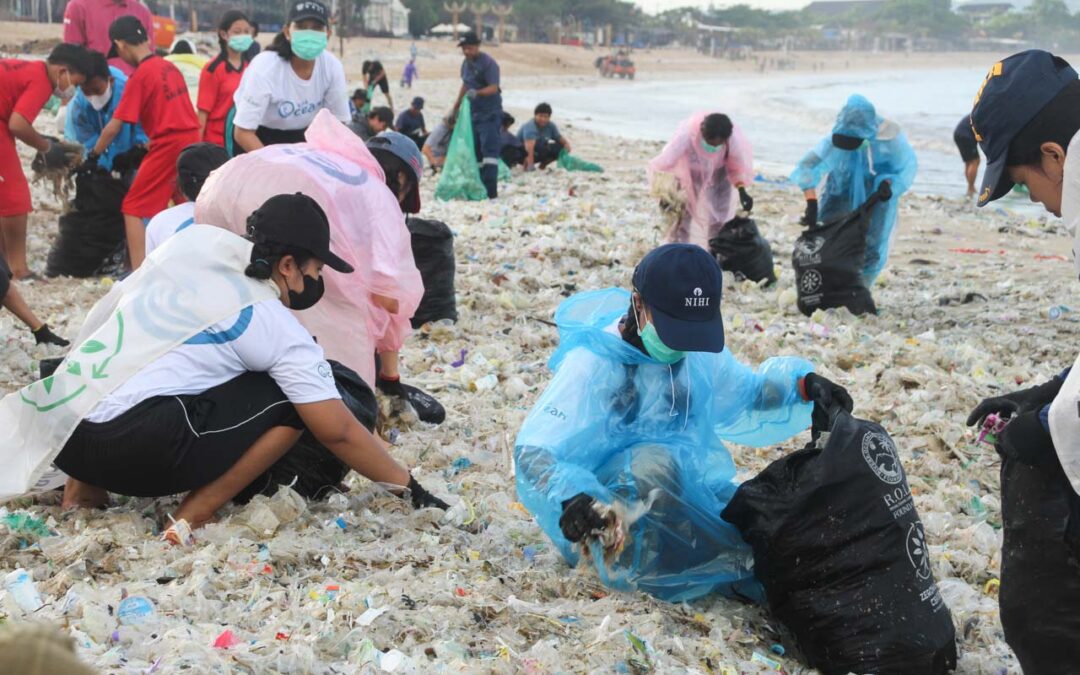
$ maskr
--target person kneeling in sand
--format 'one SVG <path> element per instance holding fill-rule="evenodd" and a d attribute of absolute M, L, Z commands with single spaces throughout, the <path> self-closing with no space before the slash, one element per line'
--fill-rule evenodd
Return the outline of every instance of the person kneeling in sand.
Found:
<path fill-rule="evenodd" d="M 709 113 L 701 112 L 684 121 L 675 135 L 658 156 L 649 162 L 647 170 L 650 182 L 656 187 L 660 174 L 674 176 L 680 199 L 663 199 L 661 206 L 667 208 L 665 203 L 686 202 L 666 236 L 667 241 L 692 243 L 705 247 L 734 216 L 738 205 L 748 212 L 752 210 L 754 202 L 745 188 L 754 178 L 751 146 L 739 127 L 733 124 L 727 115 L 716 112 Z M 734 197 L 735 189 L 738 194 L 738 203 Z"/>
<path fill-rule="evenodd" d="M 525 171 L 531 171 L 537 164 L 541 170 L 557 160 L 562 150 L 571 151 L 570 143 L 559 131 L 556 125 L 551 121 L 552 109 L 548 103 L 541 103 L 534 109 L 534 117 L 521 125 L 516 135 L 519 143 L 524 147 L 526 154 L 524 162 Z"/>
<path fill-rule="evenodd" d="M 433 174 L 437 173 L 445 163 L 457 116 L 448 115 L 437 124 L 428 137 L 422 149 L 422 153 L 427 159 Z"/>
<path fill-rule="evenodd" d="M 340 460 L 364 476 L 402 494 L 407 490 L 415 508 L 448 506 L 424 490 L 344 406 L 323 351 L 289 310 L 302 311 L 318 303 L 323 292 L 322 266 L 347 274 L 354 269 L 330 250 L 330 225 L 324 212 L 311 197 L 298 193 L 271 197 L 248 218 L 248 241 L 217 227 L 194 225 L 173 236 L 149 257 L 147 275 L 137 274 L 122 282 L 121 294 L 140 299 L 127 303 L 121 300 L 116 314 L 127 314 L 128 341 L 153 332 L 136 326 L 155 319 L 138 313 L 143 305 L 173 291 L 166 286 L 189 281 L 198 288 L 185 296 L 188 304 L 254 295 L 256 302 L 246 304 L 204 330 L 190 334 L 124 379 L 85 415 L 55 459 L 55 465 L 70 476 L 63 501 L 67 506 L 101 503 L 109 492 L 154 498 L 188 491 L 164 537 L 174 543 L 190 542 L 190 529 L 211 521 L 218 510 L 284 455 L 307 429 Z M 179 317 L 204 308 L 183 307 L 185 294 L 169 295 L 169 310 Z M 153 338 L 115 349 L 151 352 Z M 191 261 L 200 254 L 207 259 L 203 264 Z M 72 354 L 87 352 L 86 343 Z M 199 273 L 198 281 L 184 278 Z M 203 265 L 203 270 L 182 268 Z"/>
<path fill-rule="evenodd" d="M 746 562 L 752 553 L 735 528 L 719 516 L 735 491 L 735 465 L 722 440 L 758 448 L 779 443 L 810 426 L 834 401 L 851 411 L 851 399 L 845 389 L 814 373 L 810 362 L 794 357 L 769 358 L 756 372 L 736 360 L 726 347 L 721 312 L 722 271 L 714 257 L 694 244 L 665 244 L 646 255 L 633 273 L 633 293 L 615 288 L 578 294 L 563 302 L 555 314 L 561 341 L 549 364 L 556 373 L 524 422 L 514 447 L 518 496 L 571 566 L 584 554 L 592 557 L 601 580 L 617 588 L 642 590 L 668 600 L 683 601 L 713 592 L 753 594 L 756 582 Z"/>

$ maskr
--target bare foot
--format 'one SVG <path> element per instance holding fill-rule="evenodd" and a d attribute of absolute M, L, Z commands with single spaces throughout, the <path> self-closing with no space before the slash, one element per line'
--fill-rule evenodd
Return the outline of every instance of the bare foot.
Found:
<path fill-rule="evenodd" d="M 108 491 L 85 483 L 69 477 L 65 485 L 61 507 L 66 510 L 82 508 L 100 508 L 108 503 Z"/>

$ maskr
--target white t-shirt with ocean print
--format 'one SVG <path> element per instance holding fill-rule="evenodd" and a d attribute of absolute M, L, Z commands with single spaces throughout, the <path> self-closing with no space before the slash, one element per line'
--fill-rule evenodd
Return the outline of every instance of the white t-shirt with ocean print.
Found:
<path fill-rule="evenodd" d="M 340 398 L 331 369 L 322 349 L 300 323 L 278 299 L 269 299 L 244 308 L 236 315 L 201 332 L 144 367 L 96 406 L 84 420 L 98 423 L 110 421 L 151 397 L 202 393 L 248 372 L 268 372 L 292 404 L 313 403 Z"/>
<path fill-rule="evenodd" d="M 261 126 L 281 130 L 305 129 L 310 125 L 319 110 L 326 107 L 339 120 L 346 124 L 351 121 L 345 75 L 341 62 L 328 51 L 323 51 L 316 60 L 316 64 L 310 80 L 303 80 L 297 76 L 288 60 L 283 59 L 275 52 L 265 51 L 256 56 L 249 64 L 234 95 L 236 109 L 233 124 L 237 127 L 254 130 Z"/>

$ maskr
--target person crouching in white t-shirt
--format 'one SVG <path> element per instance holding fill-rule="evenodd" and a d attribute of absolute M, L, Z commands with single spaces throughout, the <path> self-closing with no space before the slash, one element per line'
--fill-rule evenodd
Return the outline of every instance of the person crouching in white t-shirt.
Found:
<path fill-rule="evenodd" d="M 172 235 L 194 224 L 195 208 L 195 201 L 210 173 L 227 162 L 230 158 L 225 149 L 212 143 L 200 142 L 185 147 L 178 156 L 176 167 L 178 188 L 188 201 L 169 208 L 155 215 L 149 222 L 146 229 L 145 250 L 147 255 L 159 246 Z"/>
<path fill-rule="evenodd" d="M 233 139 L 241 151 L 251 152 L 271 144 L 304 142 L 304 133 L 320 109 L 325 108 L 347 125 L 351 120 L 344 69 L 340 61 L 325 49 L 330 32 L 327 8 L 316 0 L 296 0 L 291 7 L 287 24 L 268 49 L 254 58 L 245 71 L 234 95 Z"/>
<path fill-rule="evenodd" d="M 190 531 L 212 520 L 215 512 L 265 472 L 295 444 L 305 429 L 353 470 L 402 494 L 407 490 L 415 508 L 448 506 L 425 490 L 356 419 L 342 401 L 323 351 L 289 311 L 310 308 L 323 293 L 322 266 L 350 274 L 352 267 L 330 251 L 329 223 L 324 212 L 312 198 L 299 193 L 272 197 L 249 217 L 249 236 L 254 242 L 245 276 L 273 281 L 280 298 L 258 302 L 185 341 L 144 367 L 98 403 L 82 420 L 54 462 L 70 477 L 64 495 L 64 506 L 86 506 L 105 502 L 108 492 L 145 497 L 156 497 L 188 492 L 163 538 L 177 544 L 192 543 Z"/>

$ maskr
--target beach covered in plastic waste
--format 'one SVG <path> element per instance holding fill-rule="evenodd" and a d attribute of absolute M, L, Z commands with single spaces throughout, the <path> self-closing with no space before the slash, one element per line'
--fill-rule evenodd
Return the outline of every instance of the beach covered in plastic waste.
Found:
<path fill-rule="evenodd" d="M 223 511 L 220 521 L 197 532 L 197 546 L 184 550 L 161 543 L 155 535 L 176 501 L 115 498 L 109 510 L 61 512 L 58 493 L 10 502 L 0 509 L 0 573 L 5 583 L 0 618 L 52 622 L 75 637 L 82 659 L 104 672 L 486 672 L 807 672 L 789 635 L 760 608 L 716 597 L 679 605 L 603 588 L 589 568 L 571 570 L 516 499 L 510 453 L 518 426 L 549 378 L 545 365 L 557 339 L 551 316 L 560 301 L 576 291 L 627 285 L 634 266 L 667 229 L 645 184 L 644 166 L 660 144 L 617 141 L 564 126 L 577 155 L 605 166 L 603 175 L 556 170 L 514 176 L 495 202 L 436 202 L 433 180 L 425 179 L 421 216 L 445 221 L 456 234 L 458 323 L 420 328 L 402 352 L 404 377 L 437 397 L 447 408 L 447 422 L 430 428 L 395 414 L 383 423 L 384 435 L 425 486 L 457 505 L 448 525 L 435 510 L 416 512 L 352 473 L 349 492 L 308 504 L 287 489 Z M 758 227 L 774 248 L 780 281 L 768 289 L 726 275 L 723 306 L 729 348 L 751 366 L 774 355 L 802 355 L 853 394 L 856 415 L 882 424 L 896 441 L 930 547 L 934 575 L 955 622 L 961 656 L 958 673 L 1019 672 L 1002 635 L 996 607 L 1001 543 L 998 457 L 962 423 L 982 396 L 1043 381 L 1072 361 L 1080 307 L 1074 300 L 1069 245 L 1061 225 L 915 193 L 901 201 L 896 245 L 885 271 L 872 290 L 880 315 L 855 317 L 840 309 L 805 317 L 797 310 L 791 259 L 803 202 L 798 190 L 767 175 L 751 185 Z M 59 333 L 71 338 L 109 280 L 52 279 L 21 286 L 32 307 Z M 0 391 L 9 392 L 34 378 L 37 359 L 62 353 L 35 346 L 29 333 L 7 313 L 0 314 Z M 756 450 L 729 445 L 744 480 L 809 439 L 808 431 L 779 447 Z M 31 219 L 31 265 L 42 265 L 57 213 L 40 210 Z M 54 204 L 51 185 L 36 185 L 35 198 Z"/>

